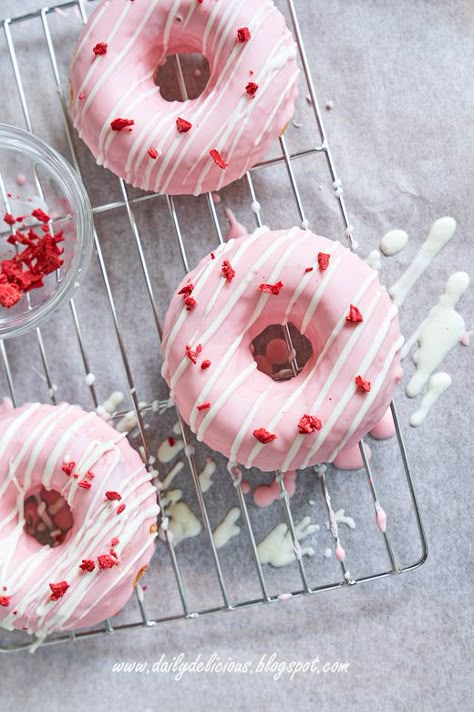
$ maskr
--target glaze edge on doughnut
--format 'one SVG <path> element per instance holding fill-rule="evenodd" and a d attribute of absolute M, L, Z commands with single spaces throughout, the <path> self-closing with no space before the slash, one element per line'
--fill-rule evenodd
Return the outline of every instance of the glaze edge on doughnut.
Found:
<path fill-rule="evenodd" d="M 115 614 L 123 607 L 132 593 L 134 583 L 149 563 L 154 550 L 159 509 L 154 488 L 139 456 L 124 438 L 94 413 L 86 413 L 76 406 L 67 405 L 53 406 L 32 403 L 0 414 L 0 596 L 4 598 L 0 610 L 0 626 L 9 630 L 22 629 L 42 640 L 50 633 L 94 625 Z M 25 521 L 23 503 L 29 492 L 38 487 L 59 492 L 71 509 L 73 522 L 64 542 L 55 547 L 43 546 L 24 530 Z M 52 600 L 50 584 L 66 582 L 68 589 L 56 600 Z M 93 564 L 93 570 L 79 568 L 83 560 Z M 70 473 L 65 472 L 67 463 L 72 463 Z"/>
<path fill-rule="evenodd" d="M 74 54 L 70 71 L 71 113 L 75 127 L 96 158 L 97 162 L 139 188 L 170 194 L 197 194 L 218 189 L 239 178 L 262 158 L 293 116 L 299 71 L 296 64 L 296 46 L 283 17 L 271 0 L 260 0 L 257 6 L 250 0 L 207 0 L 203 4 L 193 0 L 150 0 L 138 2 L 102 0 L 83 29 Z M 210 79 L 202 94 L 195 99 L 182 102 L 164 100 L 154 82 L 156 71 L 170 54 L 201 52 L 210 62 Z M 135 123 L 120 130 L 112 130 L 111 122 L 125 117 Z M 179 117 L 191 123 L 191 129 L 183 134 L 176 128 Z M 251 35 L 248 41 L 238 42 L 237 30 L 248 27 Z M 94 54 L 93 47 L 107 42 L 106 54 Z M 210 154 L 215 150 L 227 168 L 220 167 Z M 254 93 L 245 90 L 249 83 L 258 85 Z"/>
<path fill-rule="evenodd" d="M 382 417 L 390 402 L 397 379 L 401 339 L 396 309 L 378 278 L 377 272 L 340 244 L 297 228 L 276 232 L 261 228 L 251 235 L 227 242 L 214 251 L 215 259 L 206 256 L 184 279 L 173 297 L 165 319 L 162 351 L 164 358 L 162 373 L 180 412 L 198 438 L 236 463 L 266 471 L 278 469 L 286 471 L 334 460 L 341 447 L 354 445 Z M 312 342 L 313 354 L 297 376 L 289 381 L 277 382 L 258 370 L 250 348 L 253 339 L 270 325 L 291 323 Z M 298 423 L 305 414 L 321 421 L 321 428 L 308 433 L 299 432 Z M 223 260 L 228 262 L 236 274 L 230 282 L 222 274 Z M 351 304 L 361 311 L 362 321 L 350 321 Z M 330 257 L 324 270 L 317 262 L 318 252 Z M 265 441 L 256 435 L 261 428 L 277 438 Z M 357 376 L 370 383 L 369 391 L 363 391 L 356 383 Z M 182 296 L 191 295 L 197 303 L 189 310 Z M 283 286 L 268 292 L 259 290 L 260 285 L 276 286 L 279 281 Z M 201 369 L 202 360 L 210 361 L 209 368 Z M 202 403 L 210 405 L 199 410 Z"/>

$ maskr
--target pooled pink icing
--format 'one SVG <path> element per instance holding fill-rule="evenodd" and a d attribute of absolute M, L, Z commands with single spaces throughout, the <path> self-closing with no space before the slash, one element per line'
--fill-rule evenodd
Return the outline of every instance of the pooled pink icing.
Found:
<path fill-rule="evenodd" d="M 346 447 L 341 450 L 333 461 L 334 466 L 342 470 L 357 470 L 363 468 L 364 464 L 358 444 L 348 447 Z M 367 443 L 365 443 L 365 450 L 369 460 L 371 456 L 371 450 Z"/>
<path fill-rule="evenodd" d="M 253 491 L 253 500 L 256 505 L 262 507 L 266 507 L 272 504 L 276 500 L 280 498 L 281 490 L 279 484 L 275 478 L 270 485 L 260 485 Z M 293 496 L 296 489 L 296 471 L 289 471 L 284 474 L 283 482 L 289 497 Z"/>
<path fill-rule="evenodd" d="M 296 45 L 282 15 L 271 0 L 226 0 L 198 2 L 194 0 L 114 0 L 101 0 L 81 34 L 71 63 L 70 82 L 72 95 L 71 112 L 77 130 L 99 163 L 139 188 L 170 194 L 200 193 L 219 189 L 242 176 L 249 168 L 262 159 L 292 117 L 297 90 Z M 210 78 L 202 94 L 193 100 L 167 102 L 153 80 L 158 69 L 169 55 L 194 52 L 203 54 L 209 62 Z M 111 122 L 119 117 L 135 121 L 134 126 L 117 131 L 111 130 Z M 215 148 L 228 165 L 224 170 L 213 162 L 210 152 Z M 187 133 L 178 133 L 176 123 L 179 117 L 193 124 Z M 250 30 L 250 40 L 237 42 L 237 30 L 244 27 Z M 108 45 L 106 54 L 94 55 L 93 47 L 104 40 Z M 254 96 L 248 95 L 246 88 L 250 80 L 259 86 Z M 157 151 L 158 157 L 153 159 L 147 154 L 150 147 Z"/>
<path fill-rule="evenodd" d="M 218 246 L 213 260 L 207 256 L 183 280 L 173 296 L 165 320 L 162 349 L 164 356 L 162 372 L 181 414 L 198 438 L 233 461 L 267 471 L 277 469 L 283 472 L 322 462 L 332 462 L 342 448 L 354 446 L 381 418 L 389 405 L 395 385 L 394 373 L 399 366 L 400 335 L 396 308 L 379 282 L 377 273 L 342 245 L 298 228 L 276 232 L 263 228 L 250 235 Z M 251 349 L 252 340 L 271 324 L 292 323 L 312 344 L 313 353 L 299 374 L 291 380 L 276 382 L 258 370 Z M 308 434 L 299 434 L 298 423 L 305 413 L 320 419 L 323 427 Z M 193 310 L 187 310 L 180 290 L 191 283 L 192 295 L 197 303 Z M 265 445 L 257 440 L 253 432 L 262 428 L 277 436 Z M 363 314 L 363 322 L 353 323 L 346 320 L 351 303 Z M 284 284 L 278 294 L 259 291 L 259 284 L 275 284 L 280 281 Z M 231 282 L 222 277 L 222 263 L 227 259 L 236 273 Z M 319 252 L 331 254 L 328 269 L 320 270 L 316 259 Z M 370 392 L 360 391 L 355 382 L 357 374 L 371 382 Z M 211 403 L 205 411 L 197 408 L 202 403 Z M 201 369 L 201 363 L 210 361 L 209 368 Z M 307 265 L 314 266 L 313 272 L 305 272 Z"/>
<path fill-rule="evenodd" d="M 54 631 L 65 631 L 96 624 L 118 612 L 130 597 L 137 574 L 148 564 L 153 553 L 158 508 L 155 490 L 139 456 L 124 438 L 96 415 L 66 404 L 58 406 L 30 404 L 1 414 L 0 421 L 0 594 L 8 597 L 9 606 L 0 606 L 0 626 L 10 630 L 24 628 L 42 638 Z M 42 489 L 59 493 L 67 503 L 74 520 L 64 542 L 53 548 L 42 545 L 26 531 L 23 504 L 31 492 Z M 111 547 L 119 559 L 110 569 L 100 569 L 97 557 L 110 554 Z M 66 581 L 69 587 L 61 598 L 52 601 L 50 584 Z M 82 571 L 79 567 L 83 559 L 95 561 L 94 571 Z M 65 463 L 76 463 L 72 474 L 67 475 L 62 468 Z M 108 499 L 105 492 L 117 492 L 122 499 Z M 91 484 L 90 490 L 83 488 L 79 483 L 86 480 Z"/>
<path fill-rule="evenodd" d="M 225 241 L 235 238 L 241 237 L 249 233 L 247 230 L 242 224 L 238 222 L 234 214 L 231 209 L 227 208 L 225 211 L 227 219 L 229 223 L 229 228 L 227 232 L 225 237 Z"/>
<path fill-rule="evenodd" d="M 393 437 L 396 432 L 392 414 L 389 407 L 386 412 L 382 418 L 370 431 L 370 435 L 376 439 L 381 440 L 387 439 Z"/>

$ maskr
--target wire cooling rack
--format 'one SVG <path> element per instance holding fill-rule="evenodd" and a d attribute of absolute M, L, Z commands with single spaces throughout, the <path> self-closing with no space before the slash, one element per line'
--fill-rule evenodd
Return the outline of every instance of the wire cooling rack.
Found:
<path fill-rule="evenodd" d="M 136 421 L 137 442 L 147 463 L 173 424 L 183 441 L 188 473 L 186 485 L 194 491 L 189 495 L 202 524 L 201 536 L 176 545 L 167 528 L 161 525 L 161 537 L 147 587 L 138 585 L 135 600 L 118 616 L 97 627 L 49 637 L 42 645 L 52 645 L 138 627 L 153 627 L 162 622 L 195 617 L 212 612 L 236 610 L 366 582 L 416 569 L 427 557 L 426 541 L 395 406 L 391 405 L 396 428 L 396 443 L 374 444 L 371 463 L 365 442 L 358 444 L 365 467 L 356 473 L 339 473 L 332 468 L 314 468 L 298 475 L 298 492 L 291 501 L 283 478 L 276 473 L 281 498 L 265 511 L 256 509 L 246 496 L 239 477 L 231 480 L 224 459 L 217 456 L 220 501 L 211 499 L 200 483 L 199 471 L 207 450 L 196 443 L 178 414 L 167 408 L 165 385 L 160 381 L 144 400 L 136 363 L 136 335 L 128 320 L 121 317 L 113 284 L 115 266 L 106 237 L 121 215 L 127 247 L 127 259 L 145 294 L 142 306 L 152 328 L 147 330 L 147 349 L 159 353 L 166 299 L 156 297 L 156 265 L 147 246 L 147 231 L 141 226 L 140 209 L 152 206 L 154 214 L 167 215 L 170 236 L 175 235 L 171 259 L 179 272 L 170 284 L 177 283 L 180 267 L 189 270 L 191 242 L 187 242 L 180 218 L 181 202 L 177 198 L 135 191 L 118 179 L 117 200 L 104 200 L 104 192 L 91 183 L 79 154 L 83 149 L 71 126 L 68 111 L 67 62 L 72 45 L 63 53 L 57 16 L 72 12 L 84 23 L 93 1 L 73 0 L 3 21 L 4 40 L 25 128 L 36 132 L 26 85 L 30 81 L 22 67 L 14 37 L 16 28 L 39 33 L 41 39 L 35 49 L 47 63 L 41 74 L 42 85 L 52 91 L 48 111 L 50 117 L 59 116 L 63 134 L 59 143 L 81 175 L 92 199 L 96 228 L 94 240 L 103 301 L 93 308 L 103 309 L 104 333 L 91 335 L 88 314 L 72 299 L 70 307 L 68 330 L 68 357 L 85 375 L 90 374 L 99 350 L 90 348 L 90 342 L 110 338 L 108 357 L 123 363 L 123 385 Z M 271 157 L 253 168 L 239 183 L 239 200 L 249 207 L 252 220 L 260 227 L 264 204 L 256 186 L 257 176 L 268 170 L 284 182 L 286 199 L 304 225 L 307 221 L 297 166 L 306 173 L 326 171 L 339 217 L 339 232 L 353 249 L 355 245 L 341 187 L 330 150 L 302 38 L 295 0 L 281 0 L 280 5 L 290 22 L 299 48 L 299 59 L 303 72 L 299 94 L 307 92 L 307 106 L 313 125 L 309 144 L 292 151 L 284 134 Z M 22 367 L 38 358 L 50 401 L 56 404 L 58 397 L 54 370 L 62 365 L 53 357 L 56 334 L 47 325 L 30 336 L 0 344 L 0 356 L 3 363 L 5 385 L 15 406 L 32 396 L 22 392 L 19 376 Z M 320 557 L 306 558 L 299 539 L 308 519 L 296 522 L 309 505 L 316 508 L 323 524 L 317 536 L 333 549 L 343 543 L 347 557 L 342 561 Z M 295 555 L 294 562 L 280 570 L 261 563 L 256 546 L 283 518 Z M 238 546 L 231 541 L 223 550 L 217 548 L 212 534 L 216 505 L 238 506 L 242 525 Z M 99 407 L 99 379 L 79 380 L 70 385 L 69 398 Z M 188 205 L 206 207 L 214 241 L 222 242 L 223 236 L 218 207 L 210 194 L 200 198 L 188 197 Z M 334 511 L 336 501 L 356 508 L 361 520 L 358 538 L 351 531 L 343 534 Z M 24 633 L 0 633 L 0 653 L 28 648 L 34 641 Z M 390 522 L 385 532 L 375 526 L 375 519 L 382 506 Z M 186 87 L 178 58 L 178 82 L 185 98 Z M 387 470 L 386 461 L 390 463 L 390 476 L 379 477 L 375 474 Z M 113 415 L 116 420 L 128 414 L 126 409 Z M 154 374 L 159 372 L 159 361 L 153 364 Z M 41 197 L 41 184 L 37 182 L 37 191 Z"/>

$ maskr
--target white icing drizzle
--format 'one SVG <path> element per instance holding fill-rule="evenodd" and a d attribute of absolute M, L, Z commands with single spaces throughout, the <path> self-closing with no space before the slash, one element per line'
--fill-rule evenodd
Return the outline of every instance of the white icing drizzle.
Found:
<path fill-rule="evenodd" d="M 448 373 L 438 372 L 431 376 L 428 385 L 428 389 L 424 396 L 418 409 L 410 418 L 410 426 L 417 427 L 422 423 L 437 400 L 451 384 L 452 380 Z"/>
<path fill-rule="evenodd" d="M 216 470 L 216 464 L 214 460 L 210 457 L 208 457 L 204 468 L 198 475 L 201 488 L 203 494 L 209 490 L 213 483 L 212 477 Z"/>
<path fill-rule="evenodd" d="M 392 256 L 402 251 L 408 242 L 408 234 L 404 231 L 399 229 L 395 229 L 388 232 L 381 238 L 380 245 L 380 249 L 383 254 L 387 256 Z"/>
<path fill-rule="evenodd" d="M 413 356 L 413 360 L 416 365 L 416 370 L 405 391 L 410 398 L 419 394 L 429 379 L 431 375 L 439 366 L 447 355 L 462 339 L 466 331 L 464 320 L 455 308 L 459 300 L 469 286 L 469 276 L 464 272 L 456 272 L 448 278 L 444 292 L 439 298 L 437 303 L 407 342 L 401 353 L 402 358 L 406 357 L 417 340 L 419 345 Z"/>
<path fill-rule="evenodd" d="M 185 539 L 197 536 L 200 532 L 202 527 L 200 522 L 185 501 L 181 501 L 182 492 L 178 489 L 179 497 L 178 501 L 174 501 L 165 509 L 166 513 L 169 518 L 169 528 L 173 535 L 173 540 L 176 544 Z"/>
<path fill-rule="evenodd" d="M 262 564 L 268 564 L 274 567 L 281 567 L 289 564 L 303 556 L 314 556 L 314 549 L 311 547 L 299 547 L 296 553 L 290 531 L 285 523 L 280 523 L 261 541 L 257 548 L 258 555 L 259 559 Z M 306 516 L 295 527 L 296 539 L 299 542 L 318 531 L 316 525 L 312 524 L 310 516 Z"/>
<path fill-rule="evenodd" d="M 100 407 L 104 411 L 110 415 L 113 415 L 124 400 L 124 394 L 119 391 L 114 391 L 107 399 L 106 401 L 102 403 Z"/>
<path fill-rule="evenodd" d="M 381 267 L 381 255 L 379 250 L 374 250 L 369 253 L 369 255 L 365 258 L 365 262 L 373 269 L 378 271 Z"/>
<path fill-rule="evenodd" d="M 405 272 L 399 279 L 388 291 L 393 300 L 396 305 L 400 306 L 403 302 L 413 286 L 419 278 L 429 266 L 434 258 L 452 238 L 454 234 L 456 226 L 455 220 L 451 217 L 442 217 L 435 221 L 431 227 L 427 238 L 412 262 Z"/>
<path fill-rule="evenodd" d="M 348 528 L 353 529 L 357 528 L 355 522 L 353 518 L 345 515 L 345 509 L 340 509 L 335 512 L 335 518 L 338 523 L 345 524 Z M 329 521 L 327 525 L 329 528 Z"/>
<path fill-rule="evenodd" d="M 213 538 L 216 548 L 222 548 L 232 538 L 239 535 L 241 529 L 236 523 L 240 516 L 240 509 L 237 507 L 232 507 L 221 522 L 218 524 L 213 533 Z"/>

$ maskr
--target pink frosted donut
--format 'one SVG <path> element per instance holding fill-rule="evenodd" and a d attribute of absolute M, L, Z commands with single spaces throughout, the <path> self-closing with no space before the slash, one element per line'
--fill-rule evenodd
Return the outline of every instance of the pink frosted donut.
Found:
<path fill-rule="evenodd" d="M 0 424 L 0 626 L 9 630 L 24 629 L 42 639 L 54 631 L 67 631 L 96 624 L 119 611 L 131 595 L 134 583 L 148 564 L 153 553 L 158 509 L 155 490 L 139 456 L 124 438 L 94 413 L 86 413 L 76 406 L 66 405 L 52 406 L 35 403 L 1 413 Z"/>
<path fill-rule="evenodd" d="M 170 194 L 195 194 L 218 189 L 239 178 L 265 155 L 274 140 L 285 128 L 293 113 L 297 89 L 296 46 L 281 14 L 270 0 L 164 0 L 113 0 L 102 0 L 84 28 L 75 51 L 70 71 L 71 111 L 75 126 L 97 161 L 130 183 L 143 189 Z M 209 60 L 210 78 L 202 94 L 193 100 L 168 102 L 164 99 L 154 81 L 157 69 L 166 61 L 167 56 L 180 53 L 201 53 Z"/>
<path fill-rule="evenodd" d="M 296 228 L 275 233 L 263 227 L 252 235 L 229 241 L 205 258 L 185 278 L 171 301 L 164 327 L 162 372 L 180 412 L 198 438 L 236 463 L 266 471 L 276 469 L 287 471 L 333 460 L 342 448 L 353 445 L 381 419 L 392 397 L 399 365 L 400 334 L 396 308 L 379 282 L 377 272 L 340 244 Z M 252 341 L 269 326 L 291 323 L 310 341 L 313 353 L 296 377 L 285 381 L 276 381 L 258 369 L 251 350 Z"/>

